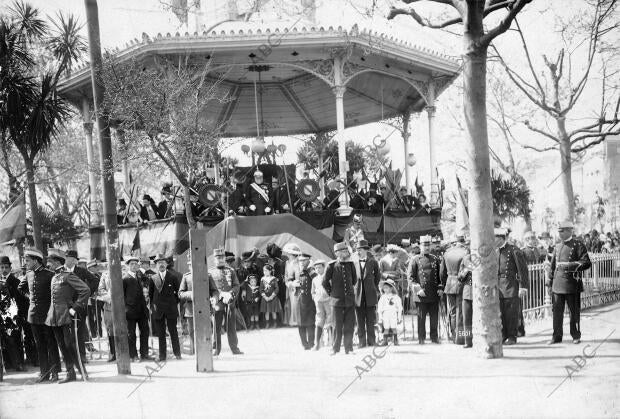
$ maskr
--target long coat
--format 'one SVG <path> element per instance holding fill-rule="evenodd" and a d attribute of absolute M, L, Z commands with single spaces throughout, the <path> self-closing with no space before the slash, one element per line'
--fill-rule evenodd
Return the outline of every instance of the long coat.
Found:
<path fill-rule="evenodd" d="M 331 305 L 335 307 L 350 307 L 354 306 L 355 302 L 354 286 L 357 281 L 356 271 L 352 261 L 342 262 L 335 260 L 329 262 L 327 266 L 322 284 L 324 288 L 330 296 L 331 300 Z"/>
<path fill-rule="evenodd" d="M 591 262 L 586 247 L 581 241 L 571 238 L 555 247 L 551 261 L 550 267 L 547 273 L 547 284 L 552 286 L 552 291 L 557 294 L 576 294 L 583 291 L 581 280 L 580 272 L 587 270 L 591 267 Z"/>
<path fill-rule="evenodd" d="M 256 183 L 252 183 L 247 190 L 247 199 L 246 199 L 248 207 L 253 204 L 256 208 L 252 213 L 252 215 L 264 215 L 267 213 L 265 211 L 266 207 L 271 207 L 271 212 L 267 214 L 273 214 L 273 194 L 271 190 L 268 186 L 264 184 L 258 185 Z M 264 199 L 262 195 L 257 192 L 254 186 L 255 185 L 263 190 L 267 197 L 267 200 Z"/>
<path fill-rule="evenodd" d="M 77 311 L 84 311 L 87 307 L 90 290 L 88 286 L 81 279 L 71 272 L 57 271 L 51 281 L 51 301 L 45 324 L 54 327 L 71 324 L 72 319 L 68 309 L 72 308 Z"/>
<path fill-rule="evenodd" d="M 498 269 L 500 298 L 517 298 L 519 288 L 528 288 L 529 284 L 529 275 L 526 261 L 520 249 L 508 243 L 507 243 L 499 249 L 498 256 L 498 261 L 499 267 Z"/>
<path fill-rule="evenodd" d="M 17 314 L 21 321 L 25 320 L 27 316 L 29 304 L 29 300 L 22 292 L 18 290 L 20 282 L 20 280 L 12 273 L 8 275 L 6 280 L 6 284 L 10 297 L 16 301 L 17 307 Z"/>
<path fill-rule="evenodd" d="M 468 254 L 462 259 L 458 275 L 458 279 L 463 286 L 462 293 L 462 298 L 465 300 L 473 300 L 472 283 L 472 271 L 468 266 L 471 262 L 471 256 L 472 255 Z"/>
<path fill-rule="evenodd" d="M 73 273 L 85 283 L 90 288 L 91 295 L 97 292 L 99 283 L 99 279 L 96 275 L 84 268 L 78 266 L 74 266 Z"/>
<path fill-rule="evenodd" d="M 312 284 L 312 280 L 317 274 L 311 274 L 308 269 L 301 270 L 301 269 L 295 272 L 295 277 L 301 285 L 295 289 L 294 296 L 298 301 L 299 313 L 300 313 L 298 326 L 313 326 L 315 322 L 316 312 L 316 308 L 311 292 Z"/>
<path fill-rule="evenodd" d="M 462 290 L 462 285 L 458 279 L 458 275 L 462 260 L 468 253 L 466 248 L 462 245 L 457 244 L 457 245 L 450 247 L 445 253 L 441 263 L 440 276 L 442 281 L 445 285 L 444 292 L 447 294 L 460 294 Z"/>
<path fill-rule="evenodd" d="M 41 266 L 35 271 L 28 271 L 26 275 L 26 280 L 19 283 L 18 290 L 29 297 L 29 305 L 27 319 L 28 323 L 33 324 L 44 324 L 51 304 L 51 281 L 54 276 L 53 272 Z"/>
<path fill-rule="evenodd" d="M 183 275 L 180 286 L 179 291 L 179 298 L 184 304 L 182 313 L 182 317 L 193 317 L 193 278 L 191 272 L 188 272 Z M 216 285 L 211 276 L 208 276 L 209 286 L 209 296 L 217 298 L 218 290 Z"/>
<path fill-rule="evenodd" d="M 379 292 L 378 290 L 379 282 L 381 279 L 381 272 L 377 261 L 368 253 L 365 265 L 363 268 L 357 259 L 354 263 L 359 266 L 360 274 L 359 279 L 355 284 L 354 288 L 355 294 L 355 305 L 359 307 L 362 305 L 362 294 L 364 294 L 366 307 L 373 307 L 377 305 Z"/>
<path fill-rule="evenodd" d="M 439 258 L 429 253 L 430 254 L 421 254 L 413 257 L 408 268 L 408 278 L 412 280 L 414 283 L 418 283 L 425 292 L 425 297 L 419 296 L 420 302 L 425 303 L 432 303 L 439 300 L 438 291 L 444 288 L 440 278 L 440 262 Z"/>
<path fill-rule="evenodd" d="M 158 320 L 164 317 L 169 318 L 174 318 L 178 317 L 178 311 L 177 304 L 179 303 L 178 292 L 180 285 L 177 277 L 170 272 L 166 271 L 163 282 L 160 289 L 154 284 L 160 281 L 159 272 L 151 275 L 149 287 L 149 295 L 152 306 L 153 319 Z"/>
<path fill-rule="evenodd" d="M 148 310 L 141 282 L 138 277 L 127 274 L 127 275 L 123 277 L 123 286 L 125 302 L 126 319 L 134 319 L 136 320 L 144 318 L 148 318 Z"/>

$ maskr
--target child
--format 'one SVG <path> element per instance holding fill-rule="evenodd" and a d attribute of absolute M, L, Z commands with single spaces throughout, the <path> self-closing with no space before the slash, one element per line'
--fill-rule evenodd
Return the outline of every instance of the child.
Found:
<path fill-rule="evenodd" d="M 382 295 L 379 300 L 377 308 L 378 316 L 378 323 L 382 326 L 384 338 L 381 346 L 387 346 L 390 335 L 392 336 L 394 345 L 398 347 L 397 329 L 397 325 L 402 323 L 402 313 L 403 309 L 400 297 L 397 295 L 396 286 L 393 280 L 387 279 L 382 286 Z"/>
<path fill-rule="evenodd" d="M 257 276 L 251 273 L 247 278 L 242 293 L 242 298 L 247 310 L 250 321 L 249 329 L 259 329 L 259 324 L 258 326 L 260 308 L 261 294 Z"/>
<path fill-rule="evenodd" d="M 261 280 L 260 287 L 260 294 L 262 298 L 260 308 L 260 312 L 265 314 L 265 318 L 266 328 L 275 327 L 276 323 L 277 314 L 281 312 L 282 309 L 278 298 L 278 289 L 277 279 L 273 275 L 274 269 L 272 265 L 266 264 L 263 268 L 263 273 L 264 275 Z M 274 322 L 270 323 L 270 314 L 273 321 Z"/>

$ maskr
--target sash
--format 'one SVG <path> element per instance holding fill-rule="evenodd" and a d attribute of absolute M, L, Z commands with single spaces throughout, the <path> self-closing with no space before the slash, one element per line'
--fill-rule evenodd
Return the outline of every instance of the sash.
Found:
<path fill-rule="evenodd" d="M 263 198 L 266 203 L 269 203 L 269 199 L 267 193 L 259 186 L 255 183 L 252 183 L 250 186 Z"/>

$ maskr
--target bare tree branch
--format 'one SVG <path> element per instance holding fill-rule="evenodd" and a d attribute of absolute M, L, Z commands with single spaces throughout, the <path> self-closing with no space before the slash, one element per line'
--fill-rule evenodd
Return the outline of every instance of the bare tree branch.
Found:
<path fill-rule="evenodd" d="M 486 46 L 490 44 L 492 40 L 509 29 L 513 21 L 519 12 L 524 8 L 526 4 L 530 3 L 533 0 L 517 0 L 509 2 L 501 2 L 492 7 L 502 8 L 505 5 L 509 10 L 505 17 L 500 22 L 496 27 L 490 30 L 480 38 L 480 44 Z"/>

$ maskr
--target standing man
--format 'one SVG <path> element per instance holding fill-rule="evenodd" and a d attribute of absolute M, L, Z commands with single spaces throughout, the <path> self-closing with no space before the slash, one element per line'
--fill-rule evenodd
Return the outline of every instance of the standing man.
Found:
<path fill-rule="evenodd" d="M 317 274 L 309 269 L 310 255 L 303 253 L 298 256 L 299 269 L 295 271 L 295 275 L 291 284 L 295 289 L 294 294 L 298 301 L 300 316 L 298 325 L 298 329 L 302 345 L 306 351 L 314 347 L 315 333 L 314 327 L 316 312 L 316 307 L 311 295 L 312 280 Z"/>
<path fill-rule="evenodd" d="M 541 263 L 544 259 L 544 255 L 541 255 L 538 246 L 537 240 L 535 235 L 533 231 L 528 231 L 524 234 L 524 238 L 525 246 L 521 250 L 523 254 L 527 264 L 534 264 Z"/>
<path fill-rule="evenodd" d="M 366 346 L 375 346 L 375 336 L 376 308 L 378 301 L 378 285 L 381 278 L 381 274 L 378 263 L 368 251 L 370 246 L 367 241 L 363 239 L 357 242 L 356 275 L 359 273 L 359 279 L 355 285 L 355 309 L 358 327 L 357 332 L 358 334 L 359 348 L 363 348 Z"/>
<path fill-rule="evenodd" d="M 115 351 L 115 343 L 112 317 L 111 296 L 111 287 L 110 278 L 108 272 L 104 271 L 101 276 L 97 295 L 99 300 L 104 303 L 103 310 L 103 318 L 109 342 L 109 353 L 108 362 L 113 362 L 116 360 Z"/>
<path fill-rule="evenodd" d="M 357 242 L 364 239 L 364 233 L 362 229 L 362 214 L 354 214 L 352 223 L 346 228 L 344 236 L 344 242 L 348 247 L 350 252 L 356 249 Z"/>
<path fill-rule="evenodd" d="M 168 218 L 174 216 L 173 188 L 172 183 L 164 183 L 161 190 L 161 194 L 162 198 L 157 207 L 157 218 L 160 219 Z"/>
<path fill-rule="evenodd" d="M 338 353 L 344 337 L 344 346 L 346 354 L 353 353 L 353 345 L 352 341 L 354 328 L 355 316 L 355 301 L 354 286 L 357 281 L 356 271 L 354 265 L 350 260 L 350 254 L 348 246 L 345 242 L 335 243 L 334 249 L 337 259 L 333 261 L 330 261 L 326 269 L 322 285 L 331 298 L 335 326 L 333 347 L 330 355 L 334 355 Z"/>
<path fill-rule="evenodd" d="M 221 351 L 221 339 L 222 323 L 226 317 L 226 329 L 229 346 L 233 355 L 239 355 L 244 353 L 238 349 L 238 340 L 236 330 L 236 318 L 235 301 L 240 289 L 240 285 L 234 270 L 226 265 L 226 255 L 224 249 L 214 249 L 214 255 L 216 267 L 209 269 L 209 282 L 213 281 L 218 291 L 210 297 L 212 308 L 213 306 L 215 321 L 215 345 L 214 356 L 218 356 Z"/>
<path fill-rule="evenodd" d="M 439 258 L 431 254 L 431 237 L 428 235 L 420 237 L 420 254 L 412 258 L 408 269 L 407 278 L 413 283 L 414 291 L 417 295 L 420 301 L 417 303 L 418 307 L 418 336 L 419 344 L 425 344 L 426 332 L 425 326 L 426 320 L 426 316 L 430 315 L 430 336 L 433 343 L 439 343 L 438 332 L 438 321 L 439 303 L 443 294 L 443 285 L 440 278 L 440 262 Z"/>
<path fill-rule="evenodd" d="M 94 295 L 97 291 L 99 282 L 99 278 L 84 268 L 76 266 L 79 258 L 76 250 L 67 250 L 64 265 L 64 271 L 72 273 L 85 283 L 90 289 L 90 295 Z M 95 350 L 90 338 L 86 320 L 87 320 L 87 306 L 83 312 L 79 312 L 78 314 L 81 321 L 78 324 L 78 341 L 80 354 L 84 363 L 86 363 L 86 346 L 91 353 Z M 89 341 L 88 345 L 85 344 Z"/>
<path fill-rule="evenodd" d="M 16 371 L 24 371 L 24 347 L 26 347 L 28 358 L 32 359 L 32 353 L 34 348 L 30 348 L 30 345 L 25 345 L 22 339 L 22 328 L 26 337 L 32 339 L 30 328 L 26 333 L 26 319 L 28 308 L 28 300 L 18 289 L 20 280 L 11 272 L 12 266 L 10 259 L 6 256 L 0 256 L 0 291 L 2 294 L 1 301 L 5 311 L 0 321 L 4 320 L 5 331 L 7 334 L 7 345 L 11 348 L 10 352 L 13 354 Z M 3 307 L 0 307 L 1 312 Z"/>
<path fill-rule="evenodd" d="M 51 302 L 45 324 L 51 327 L 64 360 L 67 372 L 66 377 L 57 383 L 61 384 L 77 380 L 74 366 L 77 362 L 82 377 L 86 379 L 86 373 L 79 361 L 75 338 L 76 334 L 74 320 L 77 316 L 78 323 L 87 321 L 85 317 L 80 318 L 79 313 L 84 313 L 90 296 L 90 288 L 72 272 L 65 271 L 64 265 L 66 261 L 64 252 L 57 249 L 49 249 L 47 259 L 49 268 L 55 272 L 51 282 Z"/>
<path fill-rule="evenodd" d="M 272 185 L 273 197 L 274 211 L 276 214 L 281 213 L 286 213 L 291 212 L 291 205 L 286 185 L 280 185 L 278 179 L 275 175 L 272 179 Z"/>
<path fill-rule="evenodd" d="M 559 224 L 558 231 L 561 241 L 555 248 L 548 268 L 546 285 L 551 288 L 553 300 L 553 335 L 549 344 L 561 343 L 563 335 L 563 316 L 566 303 L 570 313 L 570 332 L 574 344 L 580 343 L 581 334 L 580 327 L 580 293 L 584 290 L 580 273 L 592 267 L 587 250 L 582 242 L 573 237 L 573 224 L 569 220 Z"/>
<path fill-rule="evenodd" d="M 463 335 L 462 294 L 463 288 L 461 283 L 458 278 L 459 271 L 463 259 L 468 252 L 465 246 L 464 234 L 457 234 L 454 245 L 447 250 L 442 259 L 440 273 L 442 282 L 445 284 L 444 292 L 447 297 L 447 310 L 449 318 L 450 334 L 454 343 L 461 345 L 464 343 Z"/>
<path fill-rule="evenodd" d="M 137 275 L 139 271 L 139 257 L 131 256 L 126 259 L 128 270 L 122 279 L 123 283 L 123 287 L 128 334 L 129 354 L 132 361 L 139 362 L 136 344 L 136 326 L 138 326 L 140 335 L 140 360 L 150 360 L 148 342 L 149 333 L 148 316 L 148 310 L 141 282 Z"/>
<path fill-rule="evenodd" d="M 464 338 L 464 348 L 471 348 L 473 345 L 472 318 L 473 314 L 472 294 L 472 270 L 476 268 L 472 265 L 471 254 L 469 251 L 469 242 L 466 242 L 466 247 L 468 251 L 467 255 L 462 259 L 459 271 L 458 278 L 463 287 L 462 296 L 462 310 L 464 330 L 463 332 Z"/>
<path fill-rule="evenodd" d="M 271 189 L 263 183 L 263 173 L 258 169 L 254 174 L 254 182 L 250 184 L 247 196 L 247 201 L 250 212 L 250 215 L 271 215 L 273 212 L 273 195 Z"/>
<path fill-rule="evenodd" d="M 181 359 L 180 344 L 177 330 L 178 306 L 179 301 L 178 296 L 178 292 L 180 285 L 178 278 L 167 270 L 168 264 L 168 260 L 162 253 L 156 256 L 155 261 L 157 268 L 157 273 L 150 276 L 149 296 L 153 309 L 153 319 L 157 324 L 156 333 L 158 334 L 159 346 L 159 354 L 158 361 L 164 361 L 166 358 L 166 326 L 170 336 L 173 352 L 177 360 Z"/>
<path fill-rule="evenodd" d="M 517 247 L 507 243 L 506 239 L 508 234 L 507 230 L 503 228 L 497 228 L 494 230 L 495 238 L 495 244 L 498 251 L 498 283 L 502 324 L 502 330 L 503 340 L 505 345 L 513 345 L 517 342 L 520 302 L 520 297 L 526 295 L 529 283 L 528 271 L 526 263 L 522 253 Z"/>
<path fill-rule="evenodd" d="M 52 329 L 45 323 L 51 302 L 51 283 L 54 273 L 43 267 L 43 253 L 37 249 L 25 249 L 24 258 L 27 270 L 26 279 L 21 281 L 18 288 L 21 292 L 29 297 L 29 306 L 27 319 L 32 331 L 38 355 L 40 373 L 36 382 L 39 383 L 47 380 L 58 381 L 58 372 L 60 368 L 60 360 L 57 346 Z"/>
<path fill-rule="evenodd" d="M 313 266 L 316 276 L 313 278 L 311 292 L 316 308 L 316 315 L 315 324 L 316 328 L 315 333 L 316 338 L 314 350 L 319 350 L 321 346 L 321 339 L 323 331 L 326 327 L 328 330 L 328 338 L 332 327 L 332 309 L 329 295 L 322 285 L 325 269 L 325 261 L 320 259 L 314 261 Z"/>

